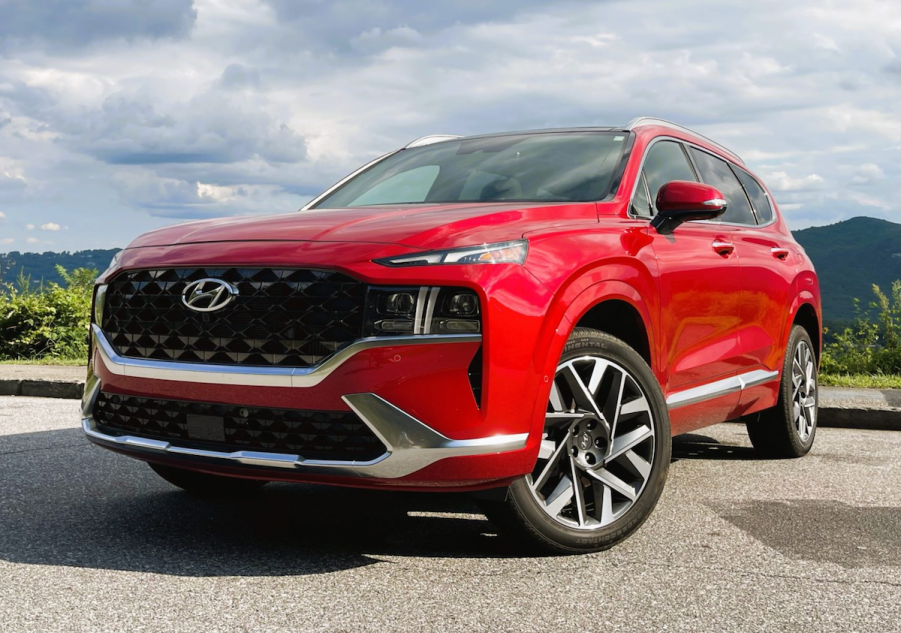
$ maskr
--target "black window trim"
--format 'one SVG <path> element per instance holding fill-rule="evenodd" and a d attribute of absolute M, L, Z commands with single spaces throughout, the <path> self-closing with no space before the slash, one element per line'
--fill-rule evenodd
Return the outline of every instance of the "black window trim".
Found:
<path fill-rule="evenodd" d="M 630 196 L 628 208 L 628 218 L 639 219 L 650 221 L 651 218 L 635 215 L 632 211 L 632 204 L 648 153 L 657 142 L 666 141 L 671 141 L 681 144 L 683 151 L 687 156 L 691 167 L 695 173 L 698 182 L 703 182 L 687 148 L 692 147 L 725 161 L 731 167 L 737 167 L 750 175 L 761 187 L 767 196 L 773 213 L 772 219 L 765 224 L 753 224 L 711 221 L 699 224 L 697 226 L 731 227 L 762 228 L 770 226 L 776 222 L 777 218 L 776 208 L 766 188 L 762 186 L 759 180 L 742 167 L 736 165 L 730 160 L 695 143 L 671 136 L 663 135 L 653 138 L 645 148 L 638 170 L 638 174 Z M 752 203 L 745 190 L 745 195 L 749 200 L 749 204 L 755 219 L 759 221 Z M 744 191 L 744 186 L 736 174 L 736 178 Z"/>
<path fill-rule="evenodd" d="M 760 224 L 760 215 L 753 201 L 748 193 L 744 183 L 736 172 L 736 176 L 744 189 L 745 187 L 745 192 L 751 203 L 751 207 L 754 212 L 758 222 L 758 226 L 768 226 L 776 221 L 776 208 L 774 202 L 767 189 L 760 180 L 745 168 L 735 165 L 731 165 L 734 172 L 741 171 L 753 181 L 754 181 L 764 194 L 767 201 L 772 218 L 765 224 Z"/>

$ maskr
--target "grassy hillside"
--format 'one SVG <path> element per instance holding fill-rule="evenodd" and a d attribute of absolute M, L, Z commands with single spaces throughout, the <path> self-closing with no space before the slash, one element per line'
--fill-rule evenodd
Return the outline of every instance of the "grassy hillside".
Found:
<path fill-rule="evenodd" d="M 94 269 L 101 271 L 106 269 L 113 256 L 119 249 L 89 250 L 74 252 L 67 252 L 23 253 L 15 251 L 7 254 L 0 254 L 0 274 L 5 281 L 14 281 L 22 269 L 26 275 L 31 276 L 33 282 L 38 283 L 42 281 L 61 283 L 62 281 L 54 267 L 58 264 L 70 271 L 80 268 Z"/>
<path fill-rule="evenodd" d="M 815 266 L 820 278 L 825 322 L 847 321 L 854 318 L 853 298 L 861 299 L 861 308 L 867 308 L 873 297 L 871 286 L 876 283 L 885 291 L 889 290 L 893 281 L 901 278 L 901 225 L 883 220 L 865 217 L 858 217 L 828 226 L 814 227 L 794 232 L 795 238 L 805 249 Z"/>

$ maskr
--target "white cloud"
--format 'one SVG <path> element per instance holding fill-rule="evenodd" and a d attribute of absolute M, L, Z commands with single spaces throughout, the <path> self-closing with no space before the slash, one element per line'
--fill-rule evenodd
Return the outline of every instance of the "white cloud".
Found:
<path fill-rule="evenodd" d="M 795 177 L 789 176 L 785 171 L 775 171 L 764 177 L 766 181 L 771 188 L 777 191 L 803 191 L 818 188 L 824 183 L 824 179 L 817 174 L 811 174 L 801 177 Z"/>
<path fill-rule="evenodd" d="M 0 212 L 0 219 L 5 219 L 6 217 L 5 213 L 1 211 Z"/>
<path fill-rule="evenodd" d="M 855 171 L 855 175 L 852 179 L 852 182 L 856 184 L 865 184 L 875 180 L 879 180 L 884 178 L 884 172 L 882 168 L 873 163 L 867 163 L 858 167 Z"/>
<path fill-rule="evenodd" d="M 30 237 L 26 239 L 26 242 L 30 244 L 35 244 L 39 243 L 39 240 L 37 238 L 33 237 Z"/>
<path fill-rule="evenodd" d="M 35 225 L 30 223 L 28 224 L 26 224 L 26 229 L 30 231 L 35 229 Z"/>
<path fill-rule="evenodd" d="M 12 238 L 0 238 L 0 244 L 10 244 L 14 243 L 15 240 Z"/>
<path fill-rule="evenodd" d="M 840 195 L 853 182 L 853 193 L 879 202 L 886 217 L 901 216 L 893 185 L 901 179 L 901 132 L 899 60 L 901 3 L 869 0 L 846 4 L 808 0 L 723 5 L 712 22 L 705 1 L 603 2 L 518 0 L 427 4 L 414 0 L 299 2 L 288 0 L 168 0 L 137 8 L 124 0 L 76 0 L 66 3 L 65 25 L 38 3 L 12 3 L 0 25 L 0 205 L 26 217 L 53 217 L 72 230 L 57 233 L 64 248 L 123 245 L 135 234 L 175 219 L 289 211 L 370 158 L 427 133 L 466 134 L 541 127 L 620 124 L 639 114 L 656 115 L 692 126 L 735 149 L 787 204 L 803 206 L 802 221 L 821 222 L 861 212 Z M 100 6 L 125 7 L 115 15 L 95 11 Z M 865 165 L 880 165 L 881 177 Z"/>
<path fill-rule="evenodd" d="M 52 222 L 48 222 L 41 225 L 41 230 L 48 231 L 59 231 L 61 227 L 58 223 Z"/>

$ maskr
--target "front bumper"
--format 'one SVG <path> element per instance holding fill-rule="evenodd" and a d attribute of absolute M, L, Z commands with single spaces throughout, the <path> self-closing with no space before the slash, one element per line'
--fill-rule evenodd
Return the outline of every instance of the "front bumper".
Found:
<path fill-rule="evenodd" d="M 317 476 L 377 480 L 402 479 L 446 459 L 522 452 L 528 442 L 529 433 L 503 434 L 465 439 L 451 439 L 374 393 L 369 392 L 341 395 L 341 401 L 365 423 L 387 448 L 381 456 L 364 461 L 306 459 L 302 455 L 249 450 L 227 451 L 211 450 L 181 445 L 177 442 L 143 437 L 102 429 L 93 416 L 95 402 L 101 389 L 101 373 L 112 379 L 116 377 L 158 381 L 273 388 L 312 387 L 321 383 L 360 353 L 388 345 L 404 344 L 403 340 L 362 339 L 314 368 L 247 368 L 153 361 L 127 358 L 117 354 L 97 325 L 92 328 L 94 359 L 100 373 L 95 374 L 91 365 L 82 406 L 82 427 L 88 438 L 96 444 L 143 459 L 167 461 L 176 460 L 208 470 L 216 470 L 217 464 L 227 468 L 277 470 L 277 478 L 293 479 L 294 473 L 304 480 Z M 479 343 L 479 335 L 443 336 L 417 337 L 416 345 L 426 344 Z"/>
<path fill-rule="evenodd" d="M 444 436 L 373 393 L 352 394 L 342 397 L 345 402 L 378 437 L 386 447 L 386 453 L 374 459 L 366 461 L 309 460 L 299 455 L 250 451 L 223 452 L 180 446 L 171 442 L 127 435 L 116 435 L 99 430 L 91 412 L 100 386 L 99 380 L 92 380 L 85 398 L 82 422 L 83 430 L 90 439 L 99 444 L 126 450 L 130 448 L 159 453 L 162 457 L 184 456 L 257 467 L 302 470 L 304 474 L 385 479 L 403 478 L 445 458 L 483 455 L 525 449 L 528 434 L 506 435 L 464 440 L 453 440 Z"/>

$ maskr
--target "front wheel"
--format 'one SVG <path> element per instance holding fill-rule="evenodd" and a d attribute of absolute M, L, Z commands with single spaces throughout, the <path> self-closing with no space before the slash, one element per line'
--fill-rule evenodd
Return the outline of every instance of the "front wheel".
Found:
<path fill-rule="evenodd" d="M 669 420 L 663 394 L 650 368 L 636 352 L 618 338 L 593 330 L 578 327 L 569 338 L 556 371 L 548 404 L 543 439 L 534 471 L 511 484 L 503 502 L 482 502 L 487 516 L 502 528 L 512 530 L 542 548 L 557 553 L 582 553 L 607 549 L 632 534 L 651 513 L 664 488 L 671 452 Z"/>

